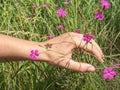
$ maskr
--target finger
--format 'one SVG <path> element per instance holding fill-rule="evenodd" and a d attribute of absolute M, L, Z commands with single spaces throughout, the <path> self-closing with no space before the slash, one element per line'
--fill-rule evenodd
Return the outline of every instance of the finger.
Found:
<path fill-rule="evenodd" d="M 94 44 L 101 54 L 104 59 L 104 55 L 98 44 L 93 40 L 92 41 L 91 39 L 92 43 L 94 43 Z"/>
<path fill-rule="evenodd" d="M 86 63 L 82 63 L 75 61 L 71 59 L 68 59 L 64 60 L 58 61 L 60 62 L 55 64 L 61 67 L 63 67 L 67 69 L 73 70 L 79 72 L 94 72 L 95 71 L 95 67 L 91 65 Z"/>
<path fill-rule="evenodd" d="M 102 52 L 99 48 L 99 46 L 97 46 L 94 40 L 90 40 L 92 41 L 92 43 L 88 42 L 87 44 L 83 39 L 83 34 L 75 34 L 76 38 L 75 39 L 76 43 L 75 48 L 77 47 L 78 48 L 84 49 L 86 51 L 91 53 L 101 62 L 103 62 L 103 55 L 101 54 Z M 94 41 L 94 44 L 93 42 Z"/>
<path fill-rule="evenodd" d="M 103 62 L 103 57 L 99 50 L 97 48 L 95 44 L 96 43 L 90 42 L 92 43 L 87 43 L 84 41 L 82 41 L 80 45 L 80 48 L 84 49 L 86 51 L 91 53 L 101 62 Z"/>

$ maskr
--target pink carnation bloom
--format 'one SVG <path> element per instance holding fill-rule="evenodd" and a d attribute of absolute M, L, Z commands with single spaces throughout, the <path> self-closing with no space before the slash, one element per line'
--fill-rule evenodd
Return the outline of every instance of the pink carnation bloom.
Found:
<path fill-rule="evenodd" d="M 37 7 L 37 5 L 35 4 L 31 6 L 33 7 L 32 8 L 36 9 Z"/>
<path fill-rule="evenodd" d="M 101 2 L 108 1 L 106 0 L 101 0 Z"/>
<path fill-rule="evenodd" d="M 57 10 L 57 13 L 58 17 L 65 17 L 66 15 L 66 10 L 65 10 L 62 8 L 61 8 Z"/>
<path fill-rule="evenodd" d="M 35 17 L 37 15 L 35 14 L 31 14 L 32 17 Z"/>
<path fill-rule="evenodd" d="M 120 68 L 120 66 L 117 64 L 116 64 L 112 67 L 115 68 Z"/>
<path fill-rule="evenodd" d="M 42 4 L 43 9 L 44 8 L 47 8 L 48 5 L 46 4 Z"/>
<path fill-rule="evenodd" d="M 76 33 L 80 33 L 80 29 L 76 29 L 75 31 Z"/>
<path fill-rule="evenodd" d="M 109 9 L 111 5 L 110 4 L 107 0 L 101 0 L 101 6 L 107 9 Z"/>
<path fill-rule="evenodd" d="M 106 79 L 110 79 L 110 80 L 114 78 L 116 76 L 116 72 L 114 71 L 112 67 L 108 67 L 107 69 L 104 69 L 103 74 L 103 78 Z"/>
<path fill-rule="evenodd" d="M 63 3 L 63 4 L 68 5 L 71 3 L 67 1 L 66 1 L 64 2 Z"/>
<path fill-rule="evenodd" d="M 37 48 L 36 50 L 31 50 L 30 54 L 30 58 L 33 60 L 37 60 L 36 59 L 39 55 Z"/>
<path fill-rule="evenodd" d="M 56 7 L 58 7 L 58 4 L 53 5 Z"/>
<path fill-rule="evenodd" d="M 91 39 L 96 39 L 95 35 L 89 34 L 84 34 L 83 37 L 83 41 L 88 42 L 90 42 Z"/>
<path fill-rule="evenodd" d="M 104 14 L 101 13 L 103 12 L 97 11 L 95 14 L 95 18 L 99 20 L 103 20 L 104 18 Z"/>
<path fill-rule="evenodd" d="M 58 29 L 62 30 L 63 29 L 63 25 L 58 25 L 57 28 Z"/>
<path fill-rule="evenodd" d="M 49 35 L 48 38 L 50 39 L 52 39 L 56 36 L 52 35 Z"/>

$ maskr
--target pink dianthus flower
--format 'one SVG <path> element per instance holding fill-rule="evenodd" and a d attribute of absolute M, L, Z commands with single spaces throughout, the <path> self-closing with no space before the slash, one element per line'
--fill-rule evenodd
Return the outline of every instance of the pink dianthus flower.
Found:
<path fill-rule="evenodd" d="M 109 9 L 111 5 L 110 4 L 107 0 L 101 0 L 101 6 L 107 9 Z"/>
<path fill-rule="evenodd" d="M 76 33 L 80 33 L 80 29 L 76 29 L 75 31 Z"/>
<path fill-rule="evenodd" d="M 65 10 L 62 8 L 61 8 L 57 10 L 57 13 L 58 17 L 65 17 L 66 15 L 66 10 Z"/>
<path fill-rule="evenodd" d="M 116 74 L 116 73 L 113 69 L 112 67 L 108 67 L 108 68 L 103 70 L 103 78 L 106 79 L 110 79 L 110 80 L 114 78 Z"/>
<path fill-rule="evenodd" d="M 58 4 L 53 5 L 56 7 L 58 7 Z"/>
<path fill-rule="evenodd" d="M 50 39 L 52 39 L 56 36 L 52 35 L 49 35 L 48 38 Z"/>
<path fill-rule="evenodd" d="M 88 42 L 90 42 L 91 39 L 96 39 L 95 35 L 89 34 L 84 34 L 83 37 L 83 41 Z"/>
<path fill-rule="evenodd" d="M 35 4 L 31 6 L 33 7 L 32 8 L 36 9 L 37 7 L 37 5 Z"/>
<path fill-rule="evenodd" d="M 71 3 L 67 1 L 66 1 L 64 2 L 63 3 L 63 4 L 68 5 Z"/>
<path fill-rule="evenodd" d="M 103 20 L 104 18 L 104 14 L 101 13 L 103 12 L 97 11 L 95 14 L 95 18 L 99 20 Z"/>
<path fill-rule="evenodd" d="M 62 30 L 63 29 L 63 25 L 58 25 L 57 28 L 58 29 Z"/>
<path fill-rule="evenodd" d="M 30 58 L 33 60 L 37 60 L 36 59 L 39 55 L 39 53 L 37 49 L 35 50 L 31 50 L 30 54 Z"/>

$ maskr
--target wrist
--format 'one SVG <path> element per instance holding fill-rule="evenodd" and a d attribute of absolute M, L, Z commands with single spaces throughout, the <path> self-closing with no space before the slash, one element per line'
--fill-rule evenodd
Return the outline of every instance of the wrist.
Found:
<path fill-rule="evenodd" d="M 47 54 L 47 50 L 45 46 L 46 44 L 46 42 L 40 42 L 35 44 L 35 48 L 32 49 L 30 49 L 35 51 L 36 49 L 38 51 L 38 55 L 36 59 L 37 60 L 44 61 L 48 61 L 48 57 L 49 58 Z M 30 56 L 30 55 L 29 54 L 29 56 Z"/>
<path fill-rule="evenodd" d="M 42 47 L 39 46 L 44 46 L 44 42 L 40 42 L 40 43 L 32 41 L 25 40 L 16 38 L 3 35 L 0 35 L 0 43 L 1 41 L 0 48 L 1 52 L 0 53 L 0 58 L 3 57 L 7 58 L 9 57 L 22 58 L 23 60 L 26 59 L 31 59 L 30 56 L 30 54 L 31 50 L 35 50 L 38 49 L 40 54 L 37 59 L 38 60 L 45 60 L 46 56 L 46 54 L 44 52 L 46 49 Z M 9 61 L 12 61 L 12 59 L 9 59 Z"/>
<path fill-rule="evenodd" d="M 20 51 L 22 52 L 21 55 L 23 58 L 28 58 L 26 59 L 37 61 L 35 60 L 45 61 L 46 59 L 46 53 L 45 55 L 46 50 L 44 46 L 46 44 L 43 42 L 28 42 L 30 43 L 25 43 L 27 44 L 23 46 L 26 46 Z M 33 53 L 35 53 L 36 50 L 38 55 L 37 56 Z"/>

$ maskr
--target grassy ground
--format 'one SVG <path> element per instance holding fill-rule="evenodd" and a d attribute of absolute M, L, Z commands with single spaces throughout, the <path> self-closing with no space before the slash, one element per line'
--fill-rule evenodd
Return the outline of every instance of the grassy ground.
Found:
<path fill-rule="evenodd" d="M 120 8 L 120 0 L 109 0 L 111 4 L 111 8 L 105 11 L 105 17 L 103 21 L 99 21 L 94 18 L 94 15 L 97 10 L 101 9 L 100 2 L 100 0 L 70 0 L 70 5 L 64 5 L 62 2 L 65 0 L 0 0 L 0 33 L 3 34 L 20 38 L 29 40 L 38 41 L 44 41 L 48 39 L 47 36 L 53 33 L 56 37 L 57 36 L 63 33 L 71 31 L 73 32 L 78 28 L 80 28 L 82 34 L 83 33 L 92 33 L 96 35 L 97 37 L 96 42 L 99 44 L 103 51 L 105 55 L 105 61 L 104 63 L 106 67 L 111 66 L 115 64 L 120 64 Z M 93 64 L 97 69 L 97 71 L 93 73 L 79 73 L 63 69 L 56 67 L 54 67 L 45 63 L 28 61 L 12 62 L 0 63 L 0 90 L 119 90 L 120 88 L 120 69 L 116 69 L 117 74 L 115 78 L 112 80 L 104 80 L 102 77 L 102 71 L 104 68 L 94 57 L 87 53 L 85 53 L 82 55 L 77 55 L 76 57 L 76 52 L 75 50 L 73 57 L 75 59 L 84 61 Z M 58 18 L 55 11 L 61 7 L 64 8 L 67 12 L 67 16 L 63 19 Z M 64 29 L 63 31 L 59 30 L 56 29 L 56 26 L 60 24 L 64 24 Z M 48 8 L 42 8 L 41 5 L 45 3 L 49 4 Z M 37 4 L 38 7 L 35 9 L 31 8 L 33 4 Z M 57 7 L 53 6 L 56 2 L 60 5 Z M 19 2 L 18 6 L 13 5 L 17 2 Z M 34 18 L 30 14 L 35 14 Z M 28 20 L 28 17 L 32 18 L 31 19 L 32 20 Z"/>

